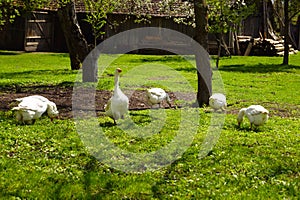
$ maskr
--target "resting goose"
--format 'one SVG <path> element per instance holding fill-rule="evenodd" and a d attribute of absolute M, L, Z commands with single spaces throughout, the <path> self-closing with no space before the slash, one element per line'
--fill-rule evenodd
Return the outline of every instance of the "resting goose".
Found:
<path fill-rule="evenodd" d="M 16 99 L 16 101 L 20 102 L 17 107 L 12 108 L 12 110 L 16 111 L 16 120 L 23 123 L 28 124 L 32 124 L 34 123 L 36 119 L 40 118 L 46 111 L 51 120 L 56 117 L 57 117 L 59 112 L 58 113 L 56 105 L 54 102 L 50 101 L 46 98 L 38 95 L 32 95 L 34 96 L 30 96 Z"/>
<path fill-rule="evenodd" d="M 220 93 L 216 93 L 211 96 L 210 96 L 209 100 L 209 104 L 211 108 L 213 108 L 214 111 L 216 111 L 220 109 L 223 111 L 225 111 L 227 107 L 226 99 L 225 95 L 224 95 Z"/>
<path fill-rule="evenodd" d="M 118 67 L 115 71 L 114 80 L 114 87 L 113 96 L 112 96 L 104 107 L 105 110 L 105 114 L 110 117 L 114 120 L 114 124 L 116 124 L 116 120 L 121 119 L 119 118 L 124 118 L 124 114 L 128 112 L 129 100 L 127 96 L 122 92 L 119 86 L 119 79 L 120 73 L 123 71 L 119 68 Z"/>
<path fill-rule="evenodd" d="M 159 104 L 159 107 L 161 107 L 161 103 L 165 100 L 168 104 L 170 108 L 171 106 L 169 95 L 162 89 L 160 88 L 152 88 L 147 90 L 147 100 L 150 105 L 151 105 L 151 107 L 156 104 Z"/>
<path fill-rule="evenodd" d="M 29 96 L 20 98 L 17 98 L 16 101 L 20 102 L 24 100 L 36 99 L 42 101 L 42 102 L 46 102 L 50 101 L 46 98 L 40 95 L 33 95 Z"/>
<path fill-rule="evenodd" d="M 249 119 L 250 125 L 251 130 L 254 124 L 256 126 L 260 126 L 262 125 L 268 120 L 269 116 L 268 117 L 269 111 L 262 106 L 260 105 L 252 105 L 246 108 L 243 108 L 239 111 L 237 119 L 238 125 L 239 126 L 240 126 L 243 120 L 244 114 Z"/>

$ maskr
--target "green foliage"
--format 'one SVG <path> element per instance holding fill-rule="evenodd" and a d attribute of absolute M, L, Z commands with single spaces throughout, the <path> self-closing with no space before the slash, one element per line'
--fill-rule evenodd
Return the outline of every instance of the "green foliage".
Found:
<path fill-rule="evenodd" d="M 19 10 L 14 7 L 13 0 L 4 0 L 0 1 L 0 31 L 2 27 L 2 26 L 9 22 L 13 22 L 16 16 L 20 15 Z"/>
<path fill-rule="evenodd" d="M 91 24 L 93 28 L 94 36 L 97 38 L 104 34 L 103 30 L 103 26 L 107 23 L 107 14 L 112 12 L 113 10 L 114 12 L 115 7 L 118 2 L 118 1 L 103 0 L 99 1 L 90 0 L 86 0 L 85 2 L 84 0 L 85 7 L 88 12 L 86 21 Z"/>
<path fill-rule="evenodd" d="M 32 11 L 38 9 L 44 8 L 48 6 L 46 5 L 49 5 L 50 1 L 46 0 L 21 0 L 18 5 L 18 6 L 22 7 L 23 10 L 28 11 Z"/>
<path fill-rule="evenodd" d="M 194 21 L 195 14 L 194 13 L 193 5 L 192 3 L 188 1 L 176 0 L 169 0 L 165 1 L 160 1 L 158 5 L 159 5 L 159 11 L 165 15 L 172 17 L 174 21 L 178 23 L 182 23 L 186 25 L 190 25 L 195 26 Z"/>
<path fill-rule="evenodd" d="M 57 2 L 60 7 L 67 5 L 67 4 L 75 1 L 72 0 L 58 0 Z"/>
<path fill-rule="evenodd" d="M 199 127 L 191 145 L 181 157 L 173 163 L 156 171 L 138 174 L 119 171 L 96 160 L 82 142 L 72 119 L 50 121 L 48 117 L 43 117 L 33 125 L 17 125 L 12 111 L 0 111 L 0 197 L 6 199 L 166 199 L 295 199 L 299 197 L 300 181 L 299 165 L 300 161 L 299 138 L 299 96 L 300 54 L 290 56 L 290 66 L 281 66 L 281 57 L 242 57 L 220 58 L 220 69 L 229 105 L 220 137 L 217 143 L 207 156 L 199 160 L 198 156 L 210 125 L 212 114 L 209 107 L 199 109 Z M 31 81 L 40 85 L 44 75 L 50 76 L 47 84 L 55 84 L 63 80 L 71 80 L 75 75 L 69 70 L 67 54 L 47 54 L 0 52 L 0 72 L 1 80 L 10 74 L 11 83 L 22 81 L 28 85 Z M 167 109 L 165 126 L 158 132 L 147 139 L 128 134 L 117 126 L 113 126 L 110 118 L 102 116 L 96 117 L 100 125 L 95 128 L 102 128 L 109 139 L 118 147 L 135 152 L 146 152 L 158 149 L 171 141 L 175 135 L 179 125 L 180 109 Z M 139 65 L 167 66 L 175 69 L 193 84 L 197 83 L 194 68 L 179 56 L 114 55 L 104 55 L 103 60 L 113 56 L 117 59 L 102 73 L 111 88 L 113 70 L 120 65 L 124 70 L 124 74 L 121 78 L 121 88 L 129 86 L 122 83 L 128 73 Z M 267 124 L 254 130 L 249 130 L 249 124 L 246 120 L 240 129 L 236 124 L 236 112 L 242 107 L 254 103 L 261 104 L 270 110 L 270 118 Z M 157 114 L 151 119 L 150 110 L 131 111 L 129 116 L 140 128 L 147 127 L 151 122 L 162 121 L 163 115 Z M 174 80 L 167 74 L 161 74 L 168 82 Z M 134 80 L 136 76 L 131 76 L 133 83 L 140 84 L 140 80 Z M 35 71 L 48 71 L 43 75 Z M 6 79 L 0 85 L 9 84 Z M 192 127 L 185 127 L 185 131 L 190 131 Z M 26 71 L 28 78 L 21 76 Z M 192 62 L 194 57 L 187 57 Z M 193 112 L 191 108 L 185 112 Z"/>
<path fill-rule="evenodd" d="M 232 29 L 237 25 L 243 20 L 247 18 L 250 14 L 252 14 L 255 8 L 255 4 L 248 5 L 243 2 L 245 1 L 235 1 L 233 4 L 232 1 L 223 0 L 219 1 L 214 0 L 210 0 L 208 1 L 209 7 L 209 31 L 213 33 L 225 33 Z"/>
<path fill-rule="evenodd" d="M 300 1 L 296 0 L 293 0 L 289 1 L 289 15 L 290 21 L 298 23 L 297 22 L 299 16 L 300 18 Z"/>
<path fill-rule="evenodd" d="M 37 9 L 43 8 L 49 4 L 50 2 L 47 0 L 22 0 L 18 1 L 10 0 L 1 0 L 0 3 L 0 31 L 2 27 L 8 23 L 12 23 L 18 15 L 19 17 L 22 12 L 28 12 Z"/>

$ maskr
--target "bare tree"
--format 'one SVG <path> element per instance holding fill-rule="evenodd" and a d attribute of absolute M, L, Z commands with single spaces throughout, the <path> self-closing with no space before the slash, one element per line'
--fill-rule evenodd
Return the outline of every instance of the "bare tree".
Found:
<path fill-rule="evenodd" d="M 289 55 L 289 40 L 288 42 L 289 34 L 289 15 L 288 10 L 289 0 L 285 0 L 284 3 L 284 25 L 285 23 L 284 30 L 284 52 L 283 65 L 288 65 Z"/>
<path fill-rule="evenodd" d="M 58 10 L 58 15 L 60 22 L 66 41 L 69 53 L 71 64 L 71 69 L 74 70 L 80 69 L 82 63 L 89 52 L 88 44 L 84 36 L 81 31 L 76 15 L 75 10 L 75 6 L 74 2 L 71 1 L 66 4 L 61 6 Z"/>
<path fill-rule="evenodd" d="M 195 35 L 194 39 L 205 49 L 208 50 L 208 7 L 206 1 L 207 0 L 194 0 L 195 26 L 196 24 L 195 31 Z M 210 82 L 208 83 L 205 82 L 205 77 L 202 76 L 204 75 L 199 73 L 199 68 L 203 67 L 199 61 L 200 58 L 197 58 L 197 53 L 196 55 L 196 63 L 198 70 L 197 69 L 198 83 L 197 100 L 200 107 L 204 105 L 204 104 L 208 105 L 209 101 L 209 97 L 211 96 L 212 88 L 211 81 L 211 77 L 209 77 Z"/>
<path fill-rule="evenodd" d="M 295 18 L 295 19 L 300 16 L 300 1 L 298 0 L 285 0 L 284 3 L 284 52 L 283 65 L 288 65 L 289 61 L 289 45 L 290 43 L 294 45 L 295 46 L 297 46 L 295 42 L 292 38 L 290 32 L 290 24 L 291 24 L 293 19 Z"/>
<path fill-rule="evenodd" d="M 274 0 L 274 4 L 275 18 L 280 28 L 280 32 L 284 35 L 284 48 L 283 65 L 288 65 L 289 61 L 289 44 L 291 44 L 295 47 L 297 47 L 296 43 L 293 39 L 290 32 L 290 24 L 297 19 L 300 15 L 300 1 L 298 0 L 283 0 L 285 1 L 279 0 Z"/>

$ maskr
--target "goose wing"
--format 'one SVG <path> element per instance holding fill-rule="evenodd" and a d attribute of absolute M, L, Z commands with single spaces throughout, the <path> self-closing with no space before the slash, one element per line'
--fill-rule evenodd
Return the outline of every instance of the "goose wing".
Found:
<path fill-rule="evenodd" d="M 152 88 L 148 90 L 148 92 L 150 95 L 157 96 L 159 98 L 160 98 L 164 97 L 166 93 L 163 89 L 159 88 Z"/>
<path fill-rule="evenodd" d="M 107 115 L 111 117 L 112 117 L 111 101 L 111 100 L 110 98 L 107 103 L 107 104 L 104 105 L 104 109 L 106 114 Z"/>
<path fill-rule="evenodd" d="M 47 109 L 47 104 L 36 99 L 26 98 L 28 99 L 23 99 L 19 104 L 14 110 L 30 110 L 36 112 L 41 113 L 43 114 Z"/>
<path fill-rule="evenodd" d="M 147 94 L 149 103 L 154 104 L 156 104 L 162 102 L 167 96 L 167 94 L 163 89 L 159 88 L 152 88 L 147 90 Z"/>
<path fill-rule="evenodd" d="M 226 98 L 225 95 L 224 95 L 220 93 L 216 93 L 212 95 L 209 99 L 209 104 L 212 108 L 217 109 L 219 109 L 223 107 L 226 108 L 227 104 L 226 102 Z"/>
<path fill-rule="evenodd" d="M 117 113 L 121 116 L 125 114 L 128 110 L 129 100 L 127 96 L 119 89 L 117 89 L 117 90 L 113 96 L 111 102 L 111 108 L 113 113 Z"/>
<path fill-rule="evenodd" d="M 46 98 L 40 95 L 33 95 L 29 97 L 32 98 L 39 100 L 43 102 L 49 102 L 49 99 Z"/>
<path fill-rule="evenodd" d="M 259 105 L 253 105 L 247 108 L 247 113 L 253 116 L 256 115 L 263 114 L 267 114 L 269 113 L 268 110 L 267 110 L 263 107 Z"/>
<path fill-rule="evenodd" d="M 14 99 L 19 102 L 25 101 L 29 100 L 27 101 L 34 100 L 32 101 L 38 100 L 43 102 L 47 102 L 50 101 L 46 98 L 40 95 L 30 95 L 32 96 L 28 96 L 20 98 Z"/>

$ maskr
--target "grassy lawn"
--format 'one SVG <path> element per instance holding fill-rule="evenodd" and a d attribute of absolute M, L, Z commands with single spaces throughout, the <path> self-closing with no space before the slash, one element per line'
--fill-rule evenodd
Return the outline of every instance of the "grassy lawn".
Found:
<path fill-rule="evenodd" d="M 104 117 L 88 120 L 76 121 L 72 119 L 56 120 L 52 123 L 44 116 L 33 125 L 17 125 L 12 111 L 0 111 L 0 198 L 45 199 L 223 199 L 297 199 L 300 195 L 300 152 L 299 148 L 300 138 L 300 91 L 300 54 L 290 56 L 290 66 L 281 66 L 282 57 L 234 57 L 221 59 L 219 71 L 213 71 L 214 91 L 225 91 L 229 104 L 221 134 L 210 135 L 211 122 L 216 116 L 207 108 L 190 108 L 188 103 L 183 109 L 149 110 L 130 111 L 130 116 L 121 122 L 121 126 L 111 126 L 111 119 Z M 189 61 L 193 61 L 193 57 L 183 58 L 178 56 L 114 55 L 104 55 L 103 60 L 115 60 L 108 68 L 99 68 L 99 82 L 96 89 L 113 90 L 113 72 L 116 67 L 122 67 L 121 86 L 123 91 L 142 90 L 151 86 L 160 86 L 171 92 L 190 93 L 197 89 L 196 72 Z M 67 54 L 37 53 L 24 53 L 0 51 L 0 95 L 10 92 L 14 92 L 16 85 L 26 86 L 57 85 L 64 87 L 71 87 L 78 73 L 69 69 L 69 59 Z M 237 127 L 236 116 L 239 109 L 252 104 L 261 104 L 270 111 L 270 118 L 266 125 L 251 131 L 247 119 L 241 128 Z M 168 164 L 168 157 L 150 154 L 170 145 L 175 140 L 177 146 L 188 146 L 182 154 L 167 149 L 165 154 L 175 157 L 176 161 Z M 199 155 L 208 136 L 218 139 L 212 150 L 201 159 Z M 110 155 L 111 146 L 104 146 L 98 149 L 86 148 L 87 145 L 99 145 L 106 140 L 98 136 L 103 132 L 117 151 Z M 88 127 L 93 131 L 88 135 L 81 135 L 78 126 L 82 122 L 82 128 Z M 140 155 L 143 165 L 129 162 L 132 155 Z M 100 151 L 101 155 L 107 155 L 100 163 L 94 156 Z M 164 167 L 151 165 L 153 158 Z M 122 162 L 120 167 L 111 167 L 121 163 L 114 164 L 114 159 Z M 130 173 L 130 168 L 147 172 Z M 217 80 L 219 73 L 223 81 Z M 89 141 L 83 138 L 90 137 Z M 127 119 L 131 123 L 125 123 Z"/>

